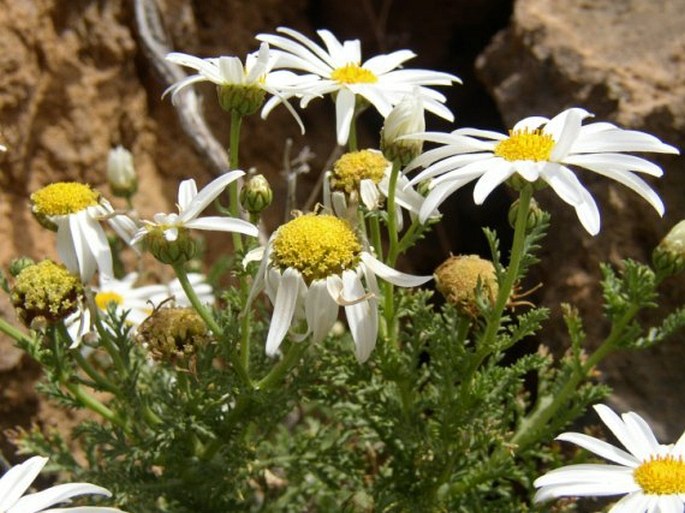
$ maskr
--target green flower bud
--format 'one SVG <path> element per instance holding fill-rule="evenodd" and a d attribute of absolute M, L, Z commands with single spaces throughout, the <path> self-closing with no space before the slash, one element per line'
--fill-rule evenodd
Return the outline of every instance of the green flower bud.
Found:
<path fill-rule="evenodd" d="M 491 305 L 495 303 L 499 290 L 495 269 L 491 261 L 483 259 L 476 255 L 461 255 L 450 257 L 435 270 L 434 275 L 437 290 L 444 296 L 447 301 L 455 306 L 459 312 L 470 317 L 475 317 L 479 314 L 478 305 L 478 290 L 479 284 L 481 292 Z"/>
<path fill-rule="evenodd" d="M 137 329 L 136 340 L 148 349 L 153 358 L 176 365 L 190 362 L 200 350 L 208 345 L 212 339 L 211 335 L 199 314 L 193 308 L 158 308 Z"/>
<path fill-rule="evenodd" d="M 242 116 L 250 115 L 256 112 L 262 105 L 265 99 L 265 90 L 253 85 L 249 86 L 230 84 L 228 85 L 221 85 L 217 87 L 218 100 L 222 109 L 228 112 L 235 111 Z"/>
<path fill-rule="evenodd" d="M 112 194 L 119 197 L 129 198 L 134 195 L 138 187 L 138 181 L 136 172 L 134 167 L 132 154 L 122 146 L 118 146 L 109 152 L 107 164 L 107 177 Z"/>
<path fill-rule="evenodd" d="M 273 193 L 269 183 L 263 175 L 259 174 L 253 176 L 246 181 L 240 192 L 240 202 L 243 208 L 249 213 L 253 215 L 258 215 L 272 203 L 273 197 Z"/>
<path fill-rule="evenodd" d="M 542 221 L 544 213 L 540 208 L 534 198 L 531 197 L 526 225 L 526 230 L 528 231 L 534 228 Z M 512 203 L 508 212 L 508 220 L 511 227 L 514 228 L 518 214 L 519 200 L 517 199 Z"/>
<path fill-rule="evenodd" d="M 425 122 L 424 109 L 420 98 L 417 93 L 407 96 L 395 106 L 386 118 L 381 133 L 381 149 L 385 157 L 390 161 L 397 161 L 404 167 L 422 152 L 423 142 L 418 139 L 405 139 L 401 137 L 411 134 L 425 131 Z"/>
<path fill-rule="evenodd" d="M 656 269 L 669 275 L 677 273 L 685 269 L 685 219 L 674 226 L 653 251 L 652 258 L 653 264 Z"/>
<path fill-rule="evenodd" d="M 190 260 L 196 255 L 197 249 L 197 245 L 186 228 L 178 227 L 178 232 L 176 240 L 170 241 L 164 236 L 165 227 L 152 227 L 148 232 L 143 239 L 146 248 L 158 260 L 163 263 L 171 265 L 176 265 L 185 263 Z"/>
<path fill-rule="evenodd" d="M 17 274 L 10 296 L 12 303 L 20 320 L 28 327 L 51 324 L 64 319 L 76 311 L 79 305 L 83 301 L 84 289 L 79 277 L 69 272 L 65 267 L 50 260 L 45 260 L 37 264 L 27 266 Z"/>

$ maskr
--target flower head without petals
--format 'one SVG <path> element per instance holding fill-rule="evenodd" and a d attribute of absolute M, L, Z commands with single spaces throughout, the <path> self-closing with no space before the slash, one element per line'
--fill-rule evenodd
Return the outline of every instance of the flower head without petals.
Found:
<path fill-rule="evenodd" d="M 538 489 L 535 498 L 536 502 L 570 496 L 625 496 L 610 508 L 609 513 L 682 513 L 685 506 L 685 433 L 675 444 L 667 445 L 659 444 L 647 423 L 638 415 L 632 412 L 626 413 L 620 417 L 605 405 L 597 405 L 593 408 L 626 450 L 581 433 L 564 433 L 556 439 L 573 443 L 610 461 L 614 464 L 582 464 L 565 466 L 551 471 L 536 480 L 534 484 Z"/>
<path fill-rule="evenodd" d="M 266 248 L 250 296 L 250 301 L 263 289 L 275 307 L 266 342 L 266 353 L 275 355 L 288 332 L 293 340 L 302 340 L 310 334 L 314 343 L 323 340 L 336 321 L 339 307 L 343 305 L 355 346 L 355 355 L 360 362 L 366 361 L 375 345 L 378 331 L 378 302 L 379 292 L 376 275 L 398 286 L 418 286 L 432 278 L 403 274 L 385 265 L 365 250 L 362 241 L 347 222 L 332 215 L 305 214 L 298 217 L 283 225 L 272 235 Z"/>
<path fill-rule="evenodd" d="M 460 81 L 458 77 L 447 73 L 420 69 L 400 69 L 404 62 L 414 57 L 414 53 L 406 49 L 373 57 L 362 62 L 360 40 L 350 40 L 341 43 L 333 34 L 326 30 L 316 31 L 324 43 L 325 49 L 297 31 L 280 26 L 277 31 L 285 35 L 261 34 L 256 37 L 278 49 L 274 51 L 278 56 L 277 67 L 303 70 L 312 74 L 309 79 L 301 83 L 300 87 L 310 95 L 303 100 L 303 107 L 312 97 L 335 93 L 337 143 L 343 145 L 347 143 L 358 97 L 368 102 L 385 118 L 396 104 L 413 91 L 421 97 L 427 110 L 447 120 L 453 120 L 453 114 L 444 106 L 445 96 L 427 86 L 448 86 Z"/>
<path fill-rule="evenodd" d="M 105 507 L 50 508 L 52 506 L 69 501 L 73 497 L 84 495 L 102 495 L 110 498 L 111 493 L 102 487 L 87 483 L 73 483 L 56 485 L 35 493 L 25 494 L 47 462 L 48 458 L 35 456 L 9 469 L 0 479 L 0 511 L 4 513 L 37 513 L 42 511 L 65 512 L 74 511 L 94 513 L 123 513 L 120 509 Z"/>
<path fill-rule="evenodd" d="M 598 234 L 600 227 L 600 215 L 596 203 L 571 168 L 582 168 L 615 180 L 639 194 L 663 216 L 664 208 L 661 198 L 637 173 L 658 176 L 663 175 L 660 167 L 642 158 L 626 154 L 632 152 L 678 153 L 677 149 L 644 132 L 622 129 L 610 123 L 602 122 L 583 124 L 584 120 L 592 115 L 581 108 L 570 108 L 550 119 L 538 116 L 525 118 L 516 124 L 508 135 L 490 131 L 467 128 L 454 130 L 450 134 L 426 132 L 411 136 L 444 145 L 421 154 L 407 167 L 406 172 L 421 167 L 426 168 L 412 179 L 410 184 L 434 178 L 431 190 L 423 206 L 420 217 L 423 221 L 452 193 L 466 184 L 477 179 L 474 191 L 474 201 L 480 205 L 494 188 L 511 178 L 530 183 L 543 182 L 549 185 L 562 200 L 574 207 L 581 223 L 590 234 Z"/>

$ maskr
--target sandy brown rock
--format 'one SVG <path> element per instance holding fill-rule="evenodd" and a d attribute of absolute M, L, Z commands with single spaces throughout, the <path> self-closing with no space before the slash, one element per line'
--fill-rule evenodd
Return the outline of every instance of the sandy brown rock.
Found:
<path fill-rule="evenodd" d="M 647 0 L 614 1 L 610 0 L 588 1 L 518 0 L 510 27 L 496 36 L 477 63 L 479 74 L 493 94 L 508 125 L 523 117 L 531 115 L 553 115 L 570 106 L 581 106 L 596 114 L 597 118 L 652 133 L 669 143 L 685 149 L 685 63 L 683 59 L 685 43 L 685 12 L 678 0 L 655 2 Z M 659 180 L 647 178 L 663 198 L 668 210 L 663 220 L 642 200 L 626 188 L 588 172 L 580 172 L 579 176 L 597 198 L 602 214 L 602 232 L 594 239 L 582 231 L 571 208 L 547 191 L 541 195 L 543 205 L 553 213 L 553 224 L 548 243 L 554 250 L 544 254 L 538 278 L 546 285 L 540 301 L 555 308 L 562 299 L 577 301 L 586 317 L 590 343 L 596 345 L 606 333 L 607 327 L 600 314 L 600 292 L 596 287 L 599 260 L 616 262 L 625 257 L 647 260 L 654 246 L 673 224 L 685 216 L 685 176 L 682 172 L 682 157 L 655 157 L 665 168 L 665 176 Z M 617 388 L 619 406 L 647 413 L 672 435 L 679 435 L 683 428 L 684 386 L 680 362 L 685 356 L 684 347 L 677 338 L 651 351 L 614 356 L 603 366 L 608 382 Z M 683 303 L 682 280 L 667 283 L 666 303 L 671 306 Z M 566 342 L 560 329 L 544 342 L 560 349 Z"/>

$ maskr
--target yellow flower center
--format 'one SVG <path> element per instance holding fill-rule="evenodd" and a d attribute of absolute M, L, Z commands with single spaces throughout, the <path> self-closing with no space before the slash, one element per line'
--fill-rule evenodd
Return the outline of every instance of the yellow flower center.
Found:
<path fill-rule="evenodd" d="M 31 195 L 31 200 L 33 207 L 34 213 L 48 216 L 67 215 L 76 213 L 89 207 L 98 205 L 100 198 L 100 194 L 88 185 L 74 182 L 58 182 L 42 188 Z"/>
<path fill-rule="evenodd" d="M 543 133 L 540 129 L 531 131 L 525 129 L 523 130 L 509 130 L 509 138 L 499 141 L 494 150 L 494 154 L 508 161 L 526 160 L 533 161 L 549 161 L 555 142 L 551 135 Z"/>
<path fill-rule="evenodd" d="M 369 150 L 362 150 L 344 154 L 336 161 L 333 167 L 332 187 L 337 190 L 343 190 L 348 194 L 359 190 L 359 185 L 362 179 L 370 179 L 377 185 L 382 178 L 389 163 L 380 153 Z"/>
<path fill-rule="evenodd" d="M 272 243 L 272 261 L 279 268 L 283 270 L 289 267 L 299 270 L 307 283 L 333 275 L 340 275 L 343 270 L 353 268 L 358 263 L 362 247 L 355 233 L 347 222 L 332 215 L 326 215 L 306 214 L 296 218 L 280 227 Z"/>
<path fill-rule="evenodd" d="M 353 63 L 349 63 L 344 66 L 334 69 L 331 73 L 331 79 L 343 84 L 368 83 L 375 83 L 379 80 L 374 73 L 367 69 L 363 68 L 357 64 Z"/>
<path fill-rule="evenodd" d="M 95 297 L 95 301 L 97 306 L 100 310 L 106 311 L 111 303 L 118 305 L 123 305 L 123 297 L 119 294 L 115 292 L 109 291 L 102 291 L 97 293 Z"/>
<path fill-rule="evenodd" d="M 636 482 L 642 489 L 645 494 L 658 495 L 685 494 L 685 465 L 681 457 L 675 458 L 672 456 L 660 456 L 652 458 L 635 469 L 633 475 Z"/>

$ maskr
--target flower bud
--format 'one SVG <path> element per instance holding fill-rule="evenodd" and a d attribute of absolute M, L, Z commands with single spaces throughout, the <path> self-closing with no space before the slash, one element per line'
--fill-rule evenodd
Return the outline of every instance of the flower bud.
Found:
<path fill-rule="evenodd" d="M 491 261 L 483 259 L 476 255 L 460 255 L 450 257 L 437 268 L 434 274 L 437 290 L 444 296 L 447 301 L 455 306 L 459 312 L 470 317 L 475 317 L 479 314 L 478 303 L 479 299 L 478 295 L 479 285 L 481 294 L 491 305 L 495 303 L 499 289 L 495 269 Z"/>
<path fill-rule="evenodd" d="M 153 358 L 176 365 L 189 362 L 197 353 L 211 341 L 212 337 L 200 315 L 192 308 L 158 308 L 137 328 L 136 340 L 148 349 Z"/>
<path fill-rule="evenodd" d="M 18 273 L 10 295 L 11 301 L 20 320 L 28 327 L 51 324 L 64 319 L 76 311 L 79 305 L 83 301 L 84 289 L 79 277 L 69 272 L 65 267 L 50 260 L 45 260 L 37 264 L 27 266 Z"/>
<path fill-rule="evenodd" d="M 539 224 L 543 220 L 544 213 L 534 198 L 531 198 L 529 206 L 528 215 L 526 222 L 526 229 L 527 231 L 531 230 Z M 508 212 L 508 220 L 511 227 L 515 229 L 516 221 L 518 214 L 519 201 L 517 198 L 511 205 Z"/>
<path fill-rule="evenodd" d="M 146 249 L 158 260 L 163 263 L 171 265 L 177 265 L 186 263 L 194 257 L 197 251 L 197 245 L 186 228 L 178 227 L 178 232 L 176 240 L 168 240 L 165 236 L 164 229 L 159 227 L 155 227 L 150 229 L 143 239 Z"/>
<path fill-rule="evenodd" d="M 134 167 L 132 154 L 126 149 L 121 146 L 118 146 L 109 152 L 107 163 L 107 177 L 112 194 L 118 197 L 130 198 L 137 190 L 138 184 L 137 175 Z"/>
<path fill-rule="evenodd" d="M 265 90 L 255 86 L 248 86 L 231 84 L 221 85 L 217 87 L 217 92 L 219 103 L 222 109 L 228 112 L 235 111 L 242 116 L 250 115 L 256 112 L 262 105 L 265 99 Z"/>
<path fill-rule="evenodd" d="M 425 121 L 423 105 L 418 90 L 404 97 L 392 110 L 386 118 L 381 133 L 381 149 L 386 158 L 391 161 L 398 161 L 401 166 L 405 166 L 421 153 L 423 145 L 422 141 L 418 139 L 407 139 L 402 137 L 411 134 L 425 131 Z"/>
<path fill-rule="evenodd" d="M 258 215 L 272 203 L 273 197 L 273 192 L 267 179 L 262 174 L 257 174 L 248 179 L 240 191 L 240 202 L 243 208 L 249 213 L 253 215 Z"/>
<path fill-rule="evenodd" d="M 677 273 L 685 269 L 685 219 L 674 226 L 653 251 L 652 260 L 655 268 L 670 275 Z"/>

